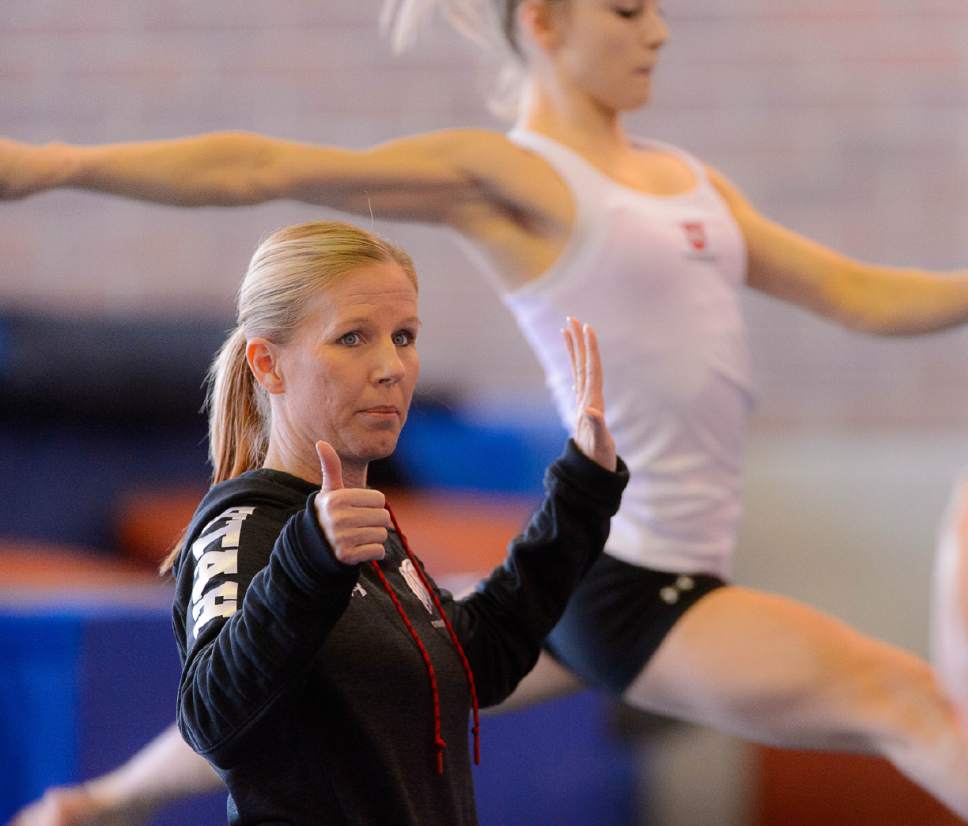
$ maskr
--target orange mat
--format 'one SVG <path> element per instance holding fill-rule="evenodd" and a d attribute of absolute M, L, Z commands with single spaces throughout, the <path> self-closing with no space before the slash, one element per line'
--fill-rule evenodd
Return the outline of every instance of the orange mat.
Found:
<path fill-rule="evenodd" d="M 85 548 L 22 540 L 2 539 L 0 543 L 0 587 L 7 588 L 100 588 L 112 586 L 153 586 L 159 583 L 159 577 L 137 563 L 119 559 L 112 555 L 99 554 Z"/>
<path fill-rule="evenodd" d="M 412 548 L 435 576 L 468 571 L 488 570 L 498 564 L 505 555 L 507 543 L 522 529 L 535 503 L 529 499 L 464 493 L 391 491 L 387 491 L 387 498 Z M 117 522 L 118 544 L 129 558 L 149 567 L 157 565 L 188 522 L 203 493 L 200 489 L 177 489 L 140 492 L 126 496 L 119 504 Z"/>
<path fill-rule="evenodd" d="M 758 776 L 755 824 L 759 826 L 921 826 L 957 826 L 963 822 L 925 792 L 904 777 L 885 760 L 875 757 L 806 751 L 787 751 L 759 746 L 757 750 Z"/>

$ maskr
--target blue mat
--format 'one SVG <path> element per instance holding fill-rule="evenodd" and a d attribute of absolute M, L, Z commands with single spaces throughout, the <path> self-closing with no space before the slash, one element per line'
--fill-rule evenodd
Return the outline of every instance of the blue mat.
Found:
<path fill-rule="evenodd" d="M 0 823 L 6 823 L 14 811 L 51 785 L 69 783 L 100 774 L 127 758 L 173 720 L 178 667 L 167 608 L 79 602 L 23 606 L 0 604 L 0 706 L 4 710 L 0 730 Z M 511 714 L 484 718 L 482 765 L 474 771 L 482 826 L 634 824 L 635 774 L 634 755 L 607 733 L 608 702 L 599 695 L 586 693 Z M 201 797 L 165 810 L 152 822 L 157 826 L 225 823 L 224 795 Z"/>

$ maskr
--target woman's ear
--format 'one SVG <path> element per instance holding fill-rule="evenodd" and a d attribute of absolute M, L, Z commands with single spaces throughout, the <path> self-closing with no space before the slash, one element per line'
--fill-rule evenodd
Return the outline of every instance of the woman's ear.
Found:
<path fill-rule="evenodd" d="M 279 360 L 279 353 L 276 345 L 264 338 L 257 337 L 246 341 L 246 358 L 249 366 L 258 384 L 271 394 L 278 394 L 284 392 L 285 385 Z"/>
<path fill-rule="evenodd" d="M 564 10 L 556 7 L 563 5 L 552 0 L 524 0 L 517 9 L 517 20 L 518 30 L 522 36 L 523 44 L 529 42 L 545 53 L 553 51 L 559 44 L 562 38 L 561 28 L 563 24 Z"/>

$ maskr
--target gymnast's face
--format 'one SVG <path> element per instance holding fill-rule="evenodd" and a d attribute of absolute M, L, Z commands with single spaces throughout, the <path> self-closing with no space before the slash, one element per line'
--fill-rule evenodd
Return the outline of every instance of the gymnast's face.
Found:
<path fill-rule="evenodd" d="M 380 262 L 362 266 L 334 280 L 308 303 L 304 320 L 288 345 L 277 348 L 277 365 L 282 381 L 282 392 L 273 394 L 273 437 L 281 427 L 281 437 L 312 449 L 317 438 L 330 442 L 344 463 L 361 465 L 392 454 L 404 424 L 419 371 L 419 361 L 415 345 L 419 325 L 416 286 L 396 262 Z"/>
<path fill-rule="evenodd" d="M 631 110 L 644 105 L 650 98 L 653 71 L 658 59 L 658 53 L 669 35 L 658 0 L 556 0 L 545 6 L 547 17 L 545 37 L 538 36 L 544 52 L 550 59 L 559 82 L 586 94 L 603 106 L 615 111 Z"/>

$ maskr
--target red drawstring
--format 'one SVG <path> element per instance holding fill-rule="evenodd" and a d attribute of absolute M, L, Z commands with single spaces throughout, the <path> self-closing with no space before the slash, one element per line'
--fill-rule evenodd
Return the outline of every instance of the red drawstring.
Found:
<path fill-rule="evenodd" d="M 433 703 L 434 727 L 434 741 L 436 752 L 437 774 L 443 774 L 443 753 L 446 748 L 446 744 L 441 735 L 440 703 L 438 686 L 434 667 L 428 653 L 417 632 L 396 595 L 379 566 L 377 560 L 372 560 L 371 564 L 380 580 L 395 606 L 397 611 L 417 645 L 423 658 L 428 674 L 431 686 Z"/>
<path fill-rule="evenodd" d="M 461 661 L 467 678 L 472 703 L 473 721 L 474 763 L 480 764 L 479 708 L 476 686 L 470 664 L 451 624 L 445 613 L 436 593 L 427 580 L 421 566 L 414 557 L 391 509 L 387 503 L 393 526 L 399 536 L 406 555 L 413 565 L 424 587 L 435 605 Z M 391 599 L 397 611 L 418 647 L 426 667 L 431 686 L 434 718 L 434 743 L 436 750 L 437 773 L 442 775 L 444 751 L 447 746 L 441 735 L 440 697 L 436 673 L 429 655 L 415 628 L 376 560 L 370 563 Z"/>
<path fill-rule="evenodd" d="M 434 603 L 462 663 L 466 676 L 472 703 L 473 721 L 472 727 L 475 765 L 480 764 L 480 740 L 479 705 L 474 676 L 469 662 L 461 644 L 440 602 L 435 589 L 431 587 L 423 571 L 422 565 L 416 560 L 389 504 L 387 502 L 385 506 L 388 511 L 394 528 L 400 538 L 404 550 L 414 567 L 424 587 Z M 439 702 L 435 696 L 435 707 L 439 710 Z M 439 721 L 437 734 L 439 738 Z M 438 759 L 442 759 L 441 753 Z"/>

